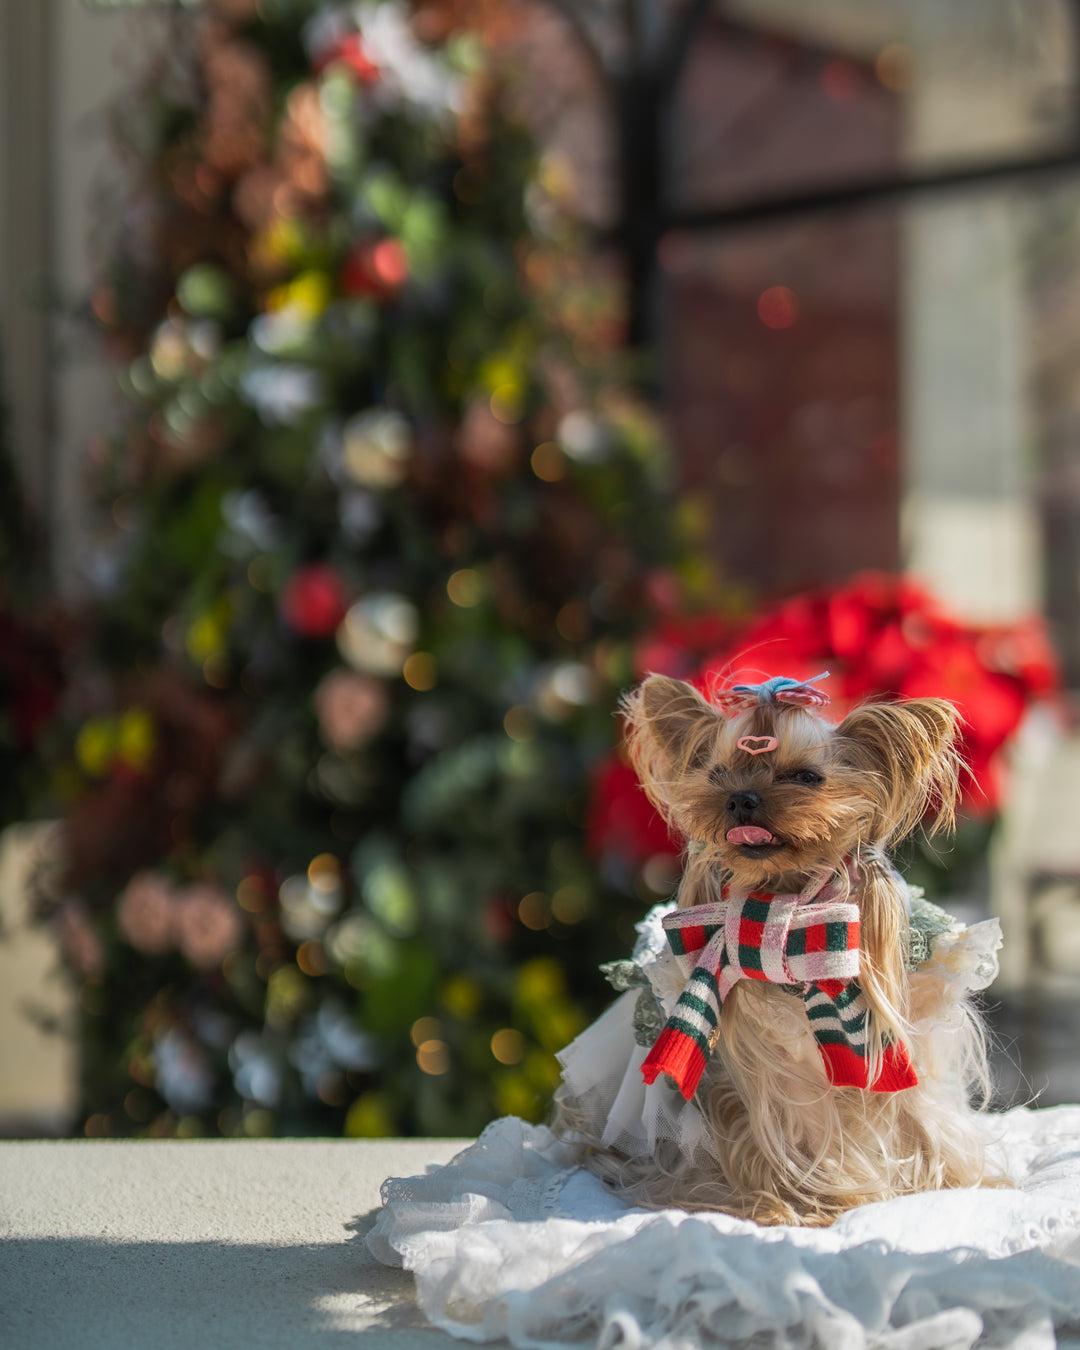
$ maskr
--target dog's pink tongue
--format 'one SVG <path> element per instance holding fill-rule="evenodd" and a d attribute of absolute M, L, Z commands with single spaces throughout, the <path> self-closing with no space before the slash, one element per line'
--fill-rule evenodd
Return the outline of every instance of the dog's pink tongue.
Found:
<path fill-rule="evenodd" d="M 727 841 L 734 844 L 763 845 L 773 842 L 773 836 L 768 830 L 758 826 L 739 826 L 728 831 L 726 837 Z"/>

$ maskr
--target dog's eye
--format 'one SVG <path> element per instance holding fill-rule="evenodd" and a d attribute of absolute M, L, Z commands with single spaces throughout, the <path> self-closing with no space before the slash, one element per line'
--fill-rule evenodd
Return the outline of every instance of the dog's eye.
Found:
<path fill-rule="evenodd" d="M 821 784 L 824 780 L 823 776 L 814 770 L 806 769 L 802 769 L 794 772 L 786 776 L 789 781 L 796 782 L 804 785 L 813 786 Z"/>

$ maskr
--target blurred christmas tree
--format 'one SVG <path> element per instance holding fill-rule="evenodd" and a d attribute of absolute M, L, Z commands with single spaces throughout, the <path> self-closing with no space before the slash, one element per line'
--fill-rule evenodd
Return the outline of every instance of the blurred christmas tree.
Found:
<path fill-rule="evenodd" d="M 614 740 L 613 709 L 666 547 L 666 469 L 651 419 L 608 370 L 622 330 L 617 293 L 584 250 L 558 195 L 565 178 L 521 124 L 475 5 L 220 0 L 178 17 L 169 46 L 122 118 L 141 176 L 93 309 L 125 363 L 133 414 L 102 456 L 98 476 L 114 529 L 93 564 L 99 595 L 95 668 L 78 690 L 72 753 L 55 777 L 67 805 L 68 870 L 53 912 L 82 985 L 86 1133 L 472 1133 L 498 1112 L 539 1118 L 558 1075 L 553 1055 L 605 998 L 594 964 L 623 950 L 645 899 L 599 881 L 582 853 L 589 770 Z"/>

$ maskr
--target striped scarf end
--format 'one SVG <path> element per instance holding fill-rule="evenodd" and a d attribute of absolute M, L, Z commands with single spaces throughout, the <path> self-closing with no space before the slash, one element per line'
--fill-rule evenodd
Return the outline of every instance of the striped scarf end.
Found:
<path fill-rule="evenodd" d="M 905 1048 L 901 1043 L 893 1043 L 885 1046 L 879 1073 L 871 1087 L 872 1092 L 893 1092 L 902 1091 L 917 1085 L 918 1079 Z"/>
<path fill-rule="evenodd" d="M 878 1074 L 873 1083 L 868 1083 L 868 1060 L 843 1043 L 819 1043 L 818 1047 L 824 1061 L 829 1079 L 834 1087 L 855 1087 L 878 1092 L 898 1092 L 917 1085 L 918 1080 L 903 1044 L 895 1043 L 885 1046 Z"/>
<path fill-rule="evenodd" d="M 641 1066 L 641 1071 L 646 1083 L 652 1085 L 661 1072 L 671 1078 L 683 1097 L 689 1101 L 693 1096 L 704 1072 L 706 1064 L 706 1055 L 696 1039 L 677 1029 L 668 1027 L 663 1030 Z"/>

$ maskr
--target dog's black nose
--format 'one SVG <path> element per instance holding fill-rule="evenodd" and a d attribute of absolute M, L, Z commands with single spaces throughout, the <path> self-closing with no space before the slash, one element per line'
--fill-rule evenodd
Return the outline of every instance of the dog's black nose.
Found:
<path fill-rule="evenodd" d="M 728 812 L 740 823 L 746 823 L 757 809 L 762 805 L 762 798 L 756 793 L 749 791 L 735 792 L 730 796 L 727 806 Z"/>

